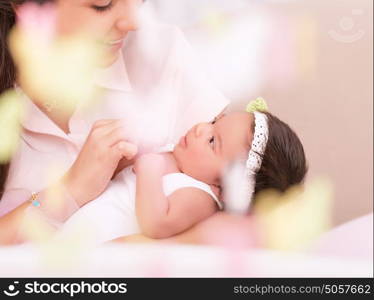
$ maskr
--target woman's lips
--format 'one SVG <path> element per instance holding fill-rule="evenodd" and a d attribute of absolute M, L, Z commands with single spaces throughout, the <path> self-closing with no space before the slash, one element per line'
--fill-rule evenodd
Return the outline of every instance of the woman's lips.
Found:
<path fill-rule="evenodd" d="M 116 41 L 110 42 L 106 44 L 110 51 L 115 52 L 122 48 L 124 39 L 120 39 L 122 40 L 118 40 Z"/>
<path fill-rule="evenodd" d="M 112 45 L 114 44 L 117 44 L 123 41 L 124 38 L 122 38 L 115 40 L 111 40 L 106 43 Z"/>
<path fill-rule="evenodd" d="M 102 41 L 103 46 L 105 47 L 105 51 L 114 52 L 116 52 L 123 47 L 124 41 L 126 36 L 124 36 L 124 37 L 116 39 L 104 41 Z"/>

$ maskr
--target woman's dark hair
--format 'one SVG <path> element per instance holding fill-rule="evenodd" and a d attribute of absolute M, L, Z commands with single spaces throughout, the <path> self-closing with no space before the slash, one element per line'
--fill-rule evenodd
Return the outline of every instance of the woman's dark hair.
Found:
<path fill-rule="evenodd" d="M 274 189 L 283 192 L 292 186 L 303 182 L 308 169 L 307 163 L 302 143 L 296 134 L 287 124 L 280 120 L 269 112 L 264 112 L 268 120 L 268 129 L 269 127 L 268 139 L 264 154 L 262 157 L 262 162 L 261 167 L 257 174 L 256 173 L 255 195 L 261 191 L 268 189 Z M 252 129 L 254 129 L 254 124 L 252 124 Z"/>
<path fill-rule="evenodd" d="M 13 61 L 9 50 L 8 43 L 8 36 L 11 29 L 15 23 L 15 14 L 12 5 L 18 5 L 22 4 L 26 2 L 33 2 L 41 4 L 52 1 L 54 0 L 0 0 L 0 95 L 7 90 L 13 88 L 16 78 L 16 68 Z M 0 199 L 2 195 L 4 187 L 8 172 L 9 166 L 8 162 L 5 164 L 0 164 Z"/>

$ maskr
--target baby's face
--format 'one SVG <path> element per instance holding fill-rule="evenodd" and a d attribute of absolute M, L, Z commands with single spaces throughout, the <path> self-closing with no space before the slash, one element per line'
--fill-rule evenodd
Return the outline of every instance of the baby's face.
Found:
<path fill-rule="evenodd" d="M 196 179 L 204 182 L 208 184 L 219 184 L 219 179 L 227 164 L 238 158 L 247 156 L 253 135 L 251 129 L 251 125 L 253 121 L 253 114 L 245 112 L 229 113 L 221 117 L 210 123 L 200 123 L 191 128 L 184 137 L 182 137 L 174 150 L 174 156 L 181 171 L 186 174 Z"/>

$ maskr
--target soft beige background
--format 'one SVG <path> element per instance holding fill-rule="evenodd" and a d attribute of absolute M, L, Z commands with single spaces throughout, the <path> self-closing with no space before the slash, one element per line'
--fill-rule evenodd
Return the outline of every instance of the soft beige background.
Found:
<path fill-rule="evenodd" d="M 319 24 L 318 35 L 316 69 L 315 76 L 306 80 L 301 80 L 287 91 L 282 92 L 273 90 L 268 86 L 263 88 L 262 94 L 266 99 L 270 99 L 273 110 L 295 128 L 304 142 L 310 166 L 309 178 L 324 174 L 328 175 L 334 183 L 335 191 L 333 221 L 335 225 L 373 211 L 373 27 L 373 0 L 329 0 L 327 1 L 300 1 L 305 3 L 296 9 L 306 9 L 317 18 Z M 352 35 L 361 29 L 364 33 L 363 37 L 352 43 L 346 43 L 333 39 L 328 33 L 331 29 L 343 35 Z M 344 31 L 341 24 L 344 17 L 353 19 L 356 25 L 350 30 Z M 351 15 L 354 9 L 362 10 L 363 15 Z"/>
<path fill-rule="evenodd" d="M 336 225 L 373 211 L 373 12 L 373 0 L 308 0 L 290 1 L 190 0 L 179 0 L 177 6 L 174 0 L 154 0 L 159 15 L 169 22 L 177 24 L 186 34 L 201 60 L 209 76 L 234 101 L 234 107 L 243 107 L 246 101 L 259 95 L 265 97 L 274 113 L 291 125 L 298 133 L 304 143 L 310 167 L 308 179 L 327 174 L 333 183 L 335 192 L 333 207 L 333 224 Z M 305 76 L 300 76 L 289 85 L 278 87 L 265 75 L 271 66 L 263 53 L 267 51 L 265 41 L 270 31 L 282 33 L 277 26 L 266 26 L 274 15 L 280 16 L 300 27 L 303 38 L 308 39 L 308 31 L 303 32 L 302 22 L 309 19 L 313 21 L 312 46 L 303 52 L 308 61 L 312 66 L 312 71 Z M 352 42 L 343 42 L 344 38 L 353 36 L 362 30 L 365 35 Z M 233 83 L 234 75 L 250 78 L 247 82 L 242 82 L 236 77 L 237 87 Z M 235 16 L 229 20 L 221 16 L 222 11 Z M 331 29 L 341 36 L 341 39 L 330 35 Z M 240 26 L 233 26 L 234 19 Z M 271 49 L 276 56 L 278 49 Z M 299 17 L 300 22 L 295 21 Z"/>

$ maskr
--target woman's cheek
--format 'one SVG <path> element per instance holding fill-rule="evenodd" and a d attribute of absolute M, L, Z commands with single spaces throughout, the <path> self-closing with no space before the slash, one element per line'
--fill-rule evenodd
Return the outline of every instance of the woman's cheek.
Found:
<path fill-rule="evenodd" d="M 57 9 L 57 33 L 61 36 L 66 36 L 78 34 L 83 34 L 101 40 L 105 38 L 111 27 L 106 17 L 99 15 L 94 11 L 88 7 L 70 7 L 62 5 Z"/>

